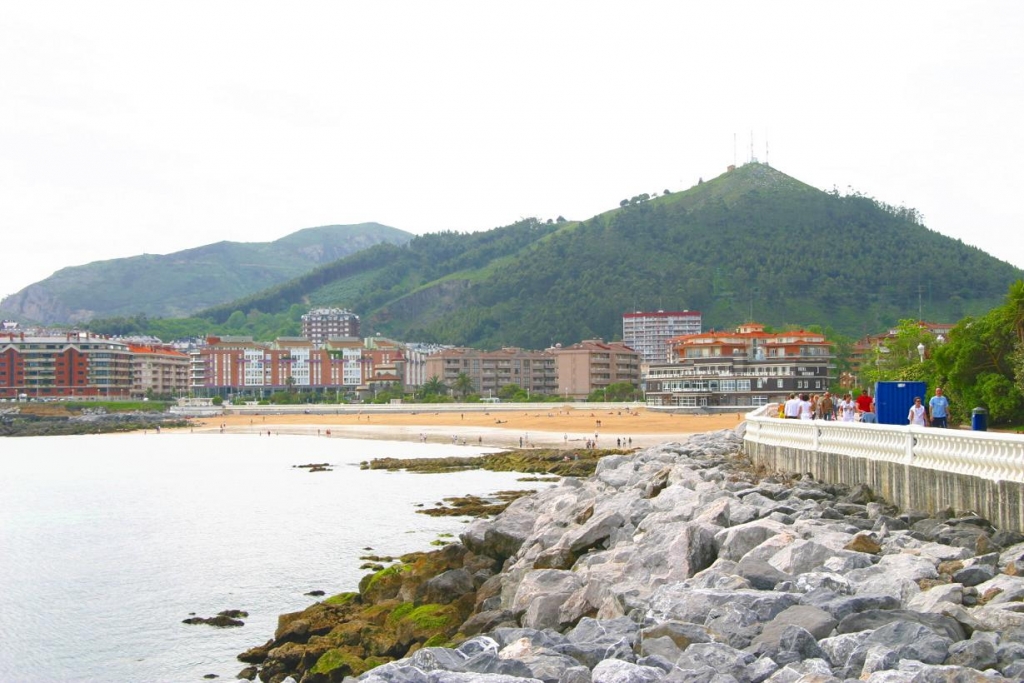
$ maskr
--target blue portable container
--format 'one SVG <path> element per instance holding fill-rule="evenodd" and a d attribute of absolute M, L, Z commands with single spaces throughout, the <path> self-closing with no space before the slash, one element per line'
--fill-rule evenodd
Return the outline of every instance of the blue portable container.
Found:
<path fill-rule="evenodd" d="M 921 397 L 923 403 L 927 406 L 928 401 L 926 381 L 887 381 L 875 383 L 875 410 L 879 424 L 908 425 L 908 414 L 915 397 Z"/>

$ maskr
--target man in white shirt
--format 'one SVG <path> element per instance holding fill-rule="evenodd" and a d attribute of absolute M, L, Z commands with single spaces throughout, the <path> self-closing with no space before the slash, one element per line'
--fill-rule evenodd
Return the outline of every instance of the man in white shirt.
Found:
<path fill-rule="evenodd" d="M 791 394 L 784 404 L 784 415 L 785 419 L 799 419 L 800 405 L 800 400 L 795 394 Z"/>

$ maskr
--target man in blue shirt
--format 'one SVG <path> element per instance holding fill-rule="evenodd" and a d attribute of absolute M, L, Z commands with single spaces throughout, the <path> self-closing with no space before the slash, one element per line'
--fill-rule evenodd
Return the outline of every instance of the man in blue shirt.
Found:
<path fill-rule="evenodd" d="M 944 396 L 942 387 L 938 387 L 935 391 L 935 395 L 929 400 L 929 410 L 932 427 L 947 427 L 949 400 Z"/>

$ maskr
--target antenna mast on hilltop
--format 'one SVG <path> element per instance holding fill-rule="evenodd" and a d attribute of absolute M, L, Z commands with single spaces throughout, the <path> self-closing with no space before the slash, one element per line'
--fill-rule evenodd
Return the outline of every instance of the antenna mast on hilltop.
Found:
<path fill-rule="evenodd" d="M 757 161 L 754 151 L 754 139 L 753 132 L 751 129 L 750 136 L 750 162 L 756 163 Z"/>
<path fill-rule="evenodd" d="M 737 165 L 736 164 L 737 158 L 737 137 L 735 131 L 734 134 L 734 147 L 733 162 L 733 166 Z"/>
<path fill-rule="evenodd" d="M 766 130 L 765 141 L 765 165 L 769 165 L 769 148 L 767 131 Z"/>

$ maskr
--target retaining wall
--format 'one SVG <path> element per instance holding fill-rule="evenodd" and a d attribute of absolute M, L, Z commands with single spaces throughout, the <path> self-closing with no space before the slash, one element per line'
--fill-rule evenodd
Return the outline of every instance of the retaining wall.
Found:
<path fill-rule="evenodd" d="M 1024 435 L 854 423 L 789 420 L 766 417 L 761 409 L 747 417 L 744 449 L 755 463 L 773 471 L 795 474 L 807 473 L 822 481 L 853 486 L 864 483 L 879 495 L 903 509 L 919 510 L 931 513 L 950 508 L 958 513 L 973 512 L 987 519 L 997 528 L 1024 531 Z"/>

